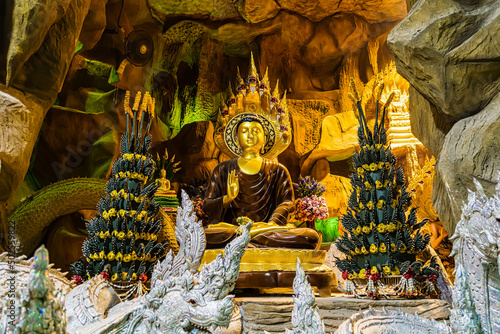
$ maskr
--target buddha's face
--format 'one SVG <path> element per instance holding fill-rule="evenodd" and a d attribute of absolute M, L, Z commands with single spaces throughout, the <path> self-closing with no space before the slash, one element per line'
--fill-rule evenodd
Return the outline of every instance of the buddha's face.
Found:
<path fill-rule="evenodd" d="M 160 172 L 160 176 L 161 178 L 165 178 L 166 176 L 166 170 L 165 169 L 161 169 Z"/>
<path fill-rule="evenodd" d="M 258 154 L 263 146 L 265 142 L 265 137 L 264 130 L 262 126 L 259 122 L 254 121 L 252 122 L 244 122 L 239 125 L 238 130 L 238 138 L 239 144 L 243 152 L 250 150 L 254 151 Z"/>

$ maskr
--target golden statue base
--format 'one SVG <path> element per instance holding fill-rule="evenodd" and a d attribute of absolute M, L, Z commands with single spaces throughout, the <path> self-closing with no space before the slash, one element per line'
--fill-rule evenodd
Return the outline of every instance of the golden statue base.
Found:
<path fill-rule="evenodd" d="M 305 271 L 322 272 L 332 271 L 332 269 L 323 264 L 326 257 L 326 251 L 322 250 L 305 250 L 278 248 L 247 248 L 241 260 L 240 267 L 240 272 L 252 272 L 271 271 L 275 270 L 282 271 L 295 271 L 297 262 L 297 258 L 301 261 L 301 265 Z M 214 249 L 210 250 L 206 250 L 201 264 L 209 263 L 216 259 L 217 255 L 223 253 L 224 249 Z"/>
<path fill-rule="evenodd" d="M 311 285 L 317 287 L 321 297 L 329 297 L 331 294 L 331 288 L 337 286 L 337 279 L 331 268 L 323 264 L 327 253 L 323 250 L 303 250 L 279 248 L 247 248 L 241 260 L 239 277 L 236 283 L 236 288 L 247 288 L 258 289 L 263 293 L 282 293 L 285 291 L 291 292 L 297 263 L 297 259 L 299 259 Z M 212 261 L 220 254 L 224 251 L 223 249 L 205 250 L 202 265 Z"/>

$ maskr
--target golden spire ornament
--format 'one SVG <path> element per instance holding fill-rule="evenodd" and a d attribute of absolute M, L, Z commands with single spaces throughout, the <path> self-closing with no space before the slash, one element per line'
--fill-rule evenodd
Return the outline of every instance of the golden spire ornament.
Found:
<path fill-rule="evenodd" d="M 250 65 L 249 72 L 248 76 L 249 78 L 254 77 L 258 80 L 259 80 L 259 76 L 255 65 L 253 54 L 253 52 L 251 52 Z"/>
<path fill-rule="evenodd" d="M 266 69 L 263 79 L 262 78 L 261 83 L 266 84 L 264 85 L 269 86 L 268 68 L 267 66 Z"/>
<path fill-rule="evenodd" d="M 245 84 L 244 80 L 241 76 L 239 67 L 237 67 L 237 86 L 236 90 L 239 91 L 241 91 L 245 89 Z M 232 93 L 232 91 L 230 88 L 230 92 Z"/>

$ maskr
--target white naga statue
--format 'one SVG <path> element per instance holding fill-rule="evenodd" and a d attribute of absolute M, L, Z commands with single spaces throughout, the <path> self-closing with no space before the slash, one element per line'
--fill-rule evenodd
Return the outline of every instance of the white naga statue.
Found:
<path fill-rule="evenodd" d="M 90 301 L 99 299 L 94 295 L 103 288 L 96 289 L 96 285 L 106 284 L 101 281 L 90 280 L 72 290 L 66 297 L 65 305 L 69 331 L 75 333 L 193 333 L 210 333 L 220 328 L 226 328 L 230 323 L 234 306 L 232 296 L 227 296 L 233 289 L 239 273 L 240 260 L 250 239 L 250 230 L 252 223 L 248 218 L 241 218 L 242 225 L 239 236 L 226 246 L 224 255 L 219 255 L 217 259 L 205 265 L 198 271 L 205 248 L 205 236 L 201 224 L 197 222 L 193 206 L 186 193 L 182 191 L 182 205 L 178 213 L 175 233 L 180 247 L 176 257 L 171 250 L 163 261 L 157 264 L 152 274 L 151 290 L 147 294 L 129 301 L 121 302 L 104 311 L 106 316 L 102 313 L 103 308 Z"/>

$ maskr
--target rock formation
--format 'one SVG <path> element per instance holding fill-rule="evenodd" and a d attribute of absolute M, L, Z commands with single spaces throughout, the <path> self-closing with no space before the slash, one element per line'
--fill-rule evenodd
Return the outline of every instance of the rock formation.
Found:
<path fill-rule="evenodd" d="M 500 85 L 498 59 L 500 55 L 499 41 L 494 38 L 500 28 L 500 10 L 496 1 L 484 1 L 477 3 L 469 3 L 453 0 L 438 1 L 420 1 L 414 4 L 407 17 L 389 33 L 388 43 L 394 55 L 398 72 L 410 82 L 410 114 L 413 132 L 437 159 L 433 190 L 433 203 L 446 229 L 452 233 L 461 215 L 461 205 L 467 195 L 466 189 L 473 188 L 473 178 L 479 179 L 488 194 L 492 194 L 496 172 L 500 167 L 500 159 L 497 153 L 500 148 L 500 142 L 494 138 L 500 127 L 500 106 L 499 97 Z"/>
<path fill-rule="evenodd" d="M 295 135 L 292 145 L 279 157 L 296 180 L 305 162 L 304 176 L 312 172 L 316 160 L 306 159 L 320 141 L 321 125 L 325 117 L 349 111 L 350 103 L 346 102 L 349 77 L 355 77 L 359 88 L 392 59 L 385 41 L 388 33 L 406 14 L 406 2 L 402 0 L 372 0 L 358 4 L 354 1 L 322 0 L 315 4 L 303 0 L 234 2 L 229 0 L 184 2 L 168 2 L 153 0 L 130 2 L 98 0 L 69 0 L 47 5 L 44 1 L 36 0 L 29 4 L 34 10 L 30 12 L 27 4 L 14 0 L 12 5 L 0 4 L 0 17 L 5 19 L 0 31 L 6 38 L 0 42 L 0 117 L 0 156 L 0 203 L 10 202 L 9 215 L 18 206 L 21 199 L 52 183 L 74 177 L 104 178 L 110 174 L 109 166 L 119 152 L 118 142 L 125 131 L 122 102 L 125 91 L 152 91 L 157 101 L 157 122 L 151 127 L 153 151 L 163 152 L 164 146 L 173 147 L 179 152 L 176 156 L 183 166 L 199 166 L 180 170 L 179 181 L 190 182 L 194 178 L 205 179 L 218 162 L 227 159 L 207 138 L 212 138 L 213 125 L 221 100 L 226 100 L 230 78 L 235 78 L 236 68 L 247 69 L 250 50 L 255 54 L 258 69 L 262 73 L 268 65 L 271 77 L 280 78 L 281 93 L 287 92 Z M 135 49 L 125 51 L 133 31 L 142 31 L 152 39 L 152 58 L 145 66 L 132 66 Z M 332 167 L 331 174 L 345 177 L 348 173 L 346 159 Z M 34 32 L 25 24 L 36 21 Z M 7 220 L 4 207 L 1 220 Z M 312 122 L 302 122 L 313 116 Z"/>
<path fill-rule="evenodd" d="M 382 1 L 371 1 L 358 6 L 351 2 L 321 1 L 317 7 L 305 1 L 288 1 L 281 3 L 247 1 L 243 4 L 234 4 L 229 1 L 198 1 L 192 4 L 174 3 L 165 4 L 159 1 L 141 1 L 140 5 L 113 3 L 104 5 L 102 1 L 94 0 L 89 4 L 90 8 L 79 37 L 82 46 L 72 58 L 68 75 L 60 88 L 57 110 L 58 117 L 75 111 L 87 113 L 86 118 L 91 122 L 95 119 L 97 94 L 107 93 L 99 101 L 113 101 L 113 87 L 135 91 L 138 85 L 156 91 L 159 119 L 153 140 L 160 141 L 172 138 L 186 125 L 195 121 L 213 120 L 218 108 L 220 91 L 225 97 L 229 79 L 233 77 L 237 67 L 246 68 L 250 49 L 257 55 L 261 73 L 268 65 L 272 71 L 271 76 L 281 78 L 283 90 L 287 90 L 290 104 L 296 106 L 296 123 L 304 116 L 314 114 L 317 119 L 315 128 L 307 128 L 305 133 L 296 125 L 296 150 L 300 157 L 312 150 L 319 141 L 320 124 L 324 116 L 342 111 L 339 92 L 341 84 L 340 73 L 347 75 L 352 71 L 364 81 L 391 58 L 385 43 L 386 33 L 406 14 L 406 4 L 402 0 Z M 135 29 L 145 30 L 154 40 L 155 55 L 147 66 L 138 68 L 125 61 L 123 51 L 125 37 Z M 110 138 L 116 143 L 123 132 L 123 120 L 116 119 L 113 108 L 121 98 L 121 93 L 112 105 L 102 103 L 100 112 L 105 111 L 110 114 L 96 122 L 110 127 L 115 135 Z M 78 176 L 89 176 L 87 170 L 100 170 L 111 161 L 110 152 L 103 152 L 110 158 L 90 161 L 84 158 L 85 167 Z M 45 173 L 41 181 L 42 185 L 59 180 L 55 174 Z M 64 167 L 69 167 L 64 154 L 53 159 Z M 41 159 L 37 159 L 38 169 L 52 169 Z M 47 149 L 48 142 L 42 141 L 37 150 Z M 107 80 L 114 70 L 118 81 Z M 79 141 L 68 140 L 73 150 Z M 211 155 L 202 159 L 218 159 Z M 187 168 L 180 173 L 191 173 Z"/>
<path fill-rule="evenodd" d="M 6 53 L 0 51 L 0 64 L 6 64 L 0 71 L 0 194 L 0 212 L 5 211 L 5 206 L 14 192 L 22 182 L 29 166 L 31 154 L 39 133 L 45 114 L 56 99 L 65 77 L 74 54 L 79 34 L 91 0 L 68 0 L 50 4 L 45 1 L 14 1 L 3 10 L 1 15 L 7 24 L 3 28 L 10 37 Z M 5 226 L 5 212 L 0 218 Z"/>

